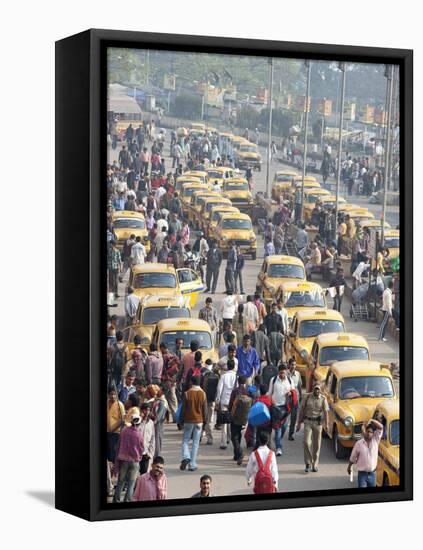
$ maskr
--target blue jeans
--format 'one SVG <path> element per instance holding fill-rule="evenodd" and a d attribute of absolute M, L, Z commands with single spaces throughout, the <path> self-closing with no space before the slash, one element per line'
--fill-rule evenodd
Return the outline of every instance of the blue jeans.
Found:
<path fill-rule="evenodd" d="M 358 471 L 358 487 L 360 488 L 375 487 L 376 485 L 376 473 L 374 472 L 370 472 L 370 473 L 362 471 Z"/>
<path fill-rule="evenodd" d="M 287 428 L 287 421 L 285 421 L 280 427 L 280 428 L 274 430 L 275 434 L 275 445 L 276 449 L 282 449 L 282 440 L 284 435 Z"/>
<path fill-rule="evenodd" d="M 202 429 L 202 424 L 189 423 L 185 423 L 183 432 L 182 453 L 182 460 L 186 459 L 190 460 L 190 468 L 197 468 L 197 457 L 199 445 Z M 189 447 L 189 443 L 192 438 L 192 447 L 190 453 Z"/>
<path fill-rule="evenodd" d="M 135 487 L 135 484 L 139 474 L 139 463 L 137 462 L 132 463 L 128 462 L 121 462 L 119 471 L 118 482 L 115 491 L 113 502 L 120 502 L 122 490 L 126 481 L 127 485 L 127 489 L 124 501 L 127 502 L 131 502 Z"/>

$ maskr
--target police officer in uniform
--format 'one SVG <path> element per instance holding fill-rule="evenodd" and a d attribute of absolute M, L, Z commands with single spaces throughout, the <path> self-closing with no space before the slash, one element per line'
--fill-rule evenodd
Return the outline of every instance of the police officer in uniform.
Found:
<path fill-rule="evenodd" d="M 327 431 L 328 425 L 328 404 L 326 398 L 321 394 L 319 385 L 315 384 L 311 393 L 308 393 L 303 399 L 298 419 L 296 431 L 299 431 L 304 421 L 304 453 L 305 471 L 307 474 L 311 470 L 317 473 L 320 451 L 323 425 Z"/>

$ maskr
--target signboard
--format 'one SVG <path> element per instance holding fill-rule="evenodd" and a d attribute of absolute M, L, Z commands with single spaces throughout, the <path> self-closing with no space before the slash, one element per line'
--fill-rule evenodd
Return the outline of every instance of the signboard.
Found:
<path fill-rule="evenodd" d="M 324 99 L 322 99 L 318 101 L 317 110 L 319 113 L 327 117 L 331 116 L 332 112 L 332 100 Z"/>
<path fill-rule="evenodd" d="M 175 91 L 176 87 L 176 75 L 174 74 L 166 74 L 168 75 L 164 75 L 164 89 L 170 91 Z"/>
<path fill-rule="evenodd" d="M 296 110 L 300 111 L 301 112 L 306 112 L 306 96 L 297 96 L 296 101 Z M 307 111 L 310 112 L 311 102 L 311 97 L 308 97 L 308 102 Z"/>

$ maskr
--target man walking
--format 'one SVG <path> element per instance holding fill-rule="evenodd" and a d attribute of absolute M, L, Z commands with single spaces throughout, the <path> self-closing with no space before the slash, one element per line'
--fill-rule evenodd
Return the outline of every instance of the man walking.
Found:
<path fill-rule="evenodd" d="M 248 395 L 248 391 L 246 385 L 246 376 L 238 376 L 238 387 L 233 390 L 230 398 L 229 409 L 231 412 L 231 423 L 230 427 L 231 433 L 231 440 L 233 445 L 234 453 L 233 459 L 237 462 L 238 465 L 241 465 L 243 460 L 243 453 L 241 445 L 241 440 L 242 430 L 246 425 L 248 421 L 248 413 L 252 404 L 252 398 Z"/>
<path fill-rule="evenodd" d="M 134 324 L 136 320 L 136 316 L 140 300 L 134 293 L 134 290 L 130 285 L 127 290 L 127 295 L 125 298 L 124 304 L 126 316 L 126 326 L 130 326 Z"/>
<path fill-rule="evenodd" d="M 312 393 L 307 393 L 303 400 L 300 411 L 297 424 L 297 431 L 299 431 L 304 421 L 304 451 L 305 473 L 309 473 L 310 471 L 317 472 L 319 460 L 322 434 L 322 428 L 328 431 L 328 424 L 329 420 L 328 415 L 329 408 L 326 398 L 321 394 L 319 385 L 315 383 Z"/>
<path fill-rule="evenodd" d="M 228 411 L 231 394 L 236 384 L 237 377 L 234 370 L 235 364 L 233 360 L 229 359 L 227 362 L 227 370 L 221 376 L 218 384 L 216 398 L 216 409 L 222 411 Z M 229 436 L 228 424 L 223 424 L 221 428 L 221 438 L 220 449 L 226 449 Z"/>
<path fill-rule="evenodd" d="M 144 474 L 139 477 L 134 495 L 132 501 L 146 501 L 165 500 L 167 497 L 167 480 L 164 468 L 164 459 L 160 456 L 155 456 L 150 472 Z"/>
<path fill-rule="evenodd" d="M 146 251 L 144 246 L 141 241 L 141 237 L 137 235 L 135 244 L 132 246 L 131 251 L 131 264 L 132 266 L 141 265 L 145 263 L 145 261 Z"/>
<path fill-rule="evenodd" d="M 297 395 L 296 403 L 291 403 L 290 418 L 289 435 L 288 440 L 293 441 L 294 439 L 293 435 L 295 431 L 299 403 L 300 403 L 302 395 L 302 382 L 300 373 L 296 369 L 296 363 L 295 358 L 291 357 L 288 362 L 288 367 L 289 377 Z"/>
<path fill-rule="evenodd" d="M 109 282 L 108 287 L 109 293 L 113 293 L 114 297 L 115 298 L 119 297 L 118 292 L 118 277 L 122 267 L 121 255 L 115 240 L 111 240 L 108 252 L 108 280 Z"/>
<path fill-rule="evenodd" d="M 377 465 L 379 444 L 383 434 L 383 425 L 375 419 L 371 419 L 366 425 L 363 438 L 356 442 L 351 453 L 347 470 L 351 476 L 352 466 L 355 465 L 358 471 L 358 488 L 376 487 L 376 469 Z"/>
<path fill-rule="evenodd" d="M 179 468 L 184 471 L 187 467 L 191 471 L 197 471 L 197 456 L 203 425 L 207 423 L 207 400 L 205 392 L 200 388 L 200 376 L 191 376 L 191 388 L 184 393 L 180 416 L 180 423 L 184 424 L 183 432 L 182 451 L 182 460 Z M 192 447 L 190 452 L 189 443 L 192 438 Z"/>
<path fill-rule="evenodd" d="M 252 381 L 260 371 L 261 363 L 256 349 L 251 346 L 251 340 L 249 334 L 244 334 L 242 345 L 238 347 L 236 356 L 238 360 L 238 376 L 245 376 L 247 385 L 251 385 Z"/>
<path fill-rule="evenodd" d="M 217 389 L 219 381 L 219 374 L 213 367 L 211 360 L 209 365 L 207 360 L 203 369 L 202 368 L 201 387 L 206 394 L 207 402 L 207 421 L 204 428 L 207 440 L 207 445 L 213 445 L 213 436 L 212 432 L 213 418 L 217 393 Z"/>
<path fill-rule="evenodd" d="M 207 269 L 206 276 L 206 288 L 205 292 L 210 292 L 210 290 L 213 295 L 215 293 L 218 280 L 220 267 L 222 260 L 222 255 L 221 251 L 217 248 L 217 244 L 215 240 L 213 240 L 207 255 L 206 265 Z"/>
<path fill-rule="evenodd" d="M 272 424 L 275 434 L 275 438 L 276 456 L 282 456 L 283 452 L 282 443 L 283 437 L 287 427 L 287 418 L 288 414 L 287 401 L 288 397 L 293 389 L 293 387 L 287 375 L 287 367 L 283 363 L 279 368 L 279 373 L 270 381 L 268 394 L 272 402 Z"/>
<path fill-rule="evenodd" d="M 131 420 L 131 425 L 123 429 L 120 435 L 119 443 L 116 457 L 115 468 L 118 473 L 118 482 L 116 486 L 113 502 L 120 502 L 122 489 L 126 483 L 127 488 L 124 501 L 129 503 L 132 499 L 136 480 L 139 473 L 139 464 L 144 453 L 143 437 L 139 427 L 142 418 L 137 414 L 133 414 Z"/>
<path fill-rule="evenodd" d="M 268 447 L 269 439 L 268 432 L 262 431 L 258 434 L 258 439 L 259 447 L 250 455 L 246 470 L 247 483 L 250 487 L 254 479 L 254 494 L 260 494 L 277 492 L 278 486 L 278 471 L 277 464 L 274 452 Z"/>
<path fill-rule="evenodd" d="M 151 408 L 149 403 L 142 403 L 140 407 L 141 418 L 140 429 L 143 439 L 144 451 L 139 466 L 139 470 L 140 476 L 148 471 L 149 461 L 154 457 L 155 449 L 155 429 L 153 421 L 150 418 L 150 414 Z"/>
<path fill-rule="evenodd" d="M 234 289 L 235 293 L 238 293 L 238 282 L 239 284 L 239 291 L 241 295 L 244 294 L 243 275 L 243 271 L 245 264 L 245 257 L 241 250 L 239 246 L 236 249 L 236 262 L 234 276 Z"/>
<path fill-rule="evenodd" d="M 235 272 L 237 260 L 237 253 L 236 248 L 233 242 L 229 242 L 229 247 L 225 275 L 225 285 L 227 294 L 235 292 Z"/>
<path fill-rule="evenodd" d="M 218 317 L 216 309 L 213 305 L 213 301 L 211 297 L 207 297 L 205 303 L 205 307 L 201 308 L 199 312 L 199 319 L 207 321 L 209 325 L 212 332 L 213 341 L 213 345 L 217 344 L 216 343 L 216 333 L 218 326 Z"/>
<path fill-rule="evenodd" d="M 383 301 L 382 306 L 382 310 L 384 314 L 380 328 L 378 340 L 386 342 L 385 334 L 387 326 L 389 319 L 392 315 L 393 302 L 392 297 L 393 281 L 392 279 L 389 283 L 387 288 L 383 291 L 382 300 Z"/>

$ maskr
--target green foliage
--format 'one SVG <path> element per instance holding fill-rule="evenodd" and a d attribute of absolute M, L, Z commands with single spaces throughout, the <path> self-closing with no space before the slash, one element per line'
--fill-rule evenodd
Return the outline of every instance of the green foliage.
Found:
<path fill-rule="evenodd" d="M 178 118 L 182 118 L 194 120 L 199 120 L 201 117 L 201 107 L 202 101 L 200 97 L 196 97 L 191 95 L 180 95 L 175 98 L 175 102 L 172 111 L 172 115 Z"/>
<path fill-rule="evenodd" d="M 312 126 L 312 130 L 314 139 L 318 142 L 320 142 L 322 134 L 322 124 L 323 126 L 323 133 L 324 133 L 326 126 L 326 122 L 324 118 L 325 117 L 320 117 L 315 120 L 315 121 Z"/>
<path fill-rule="evenodd" d="M 289 130 L 293 125 L 297 123 L 298 117 L 297 113 L 288 109 L 274 109 L 272 115 L 272 133 L 274 136 L 285 137 L 289 137 Z M 268 130 L 269 113 L 269 109 L 266 108 L 261 111 L 260 116 L 260 124 L 264 129 Z"/>

